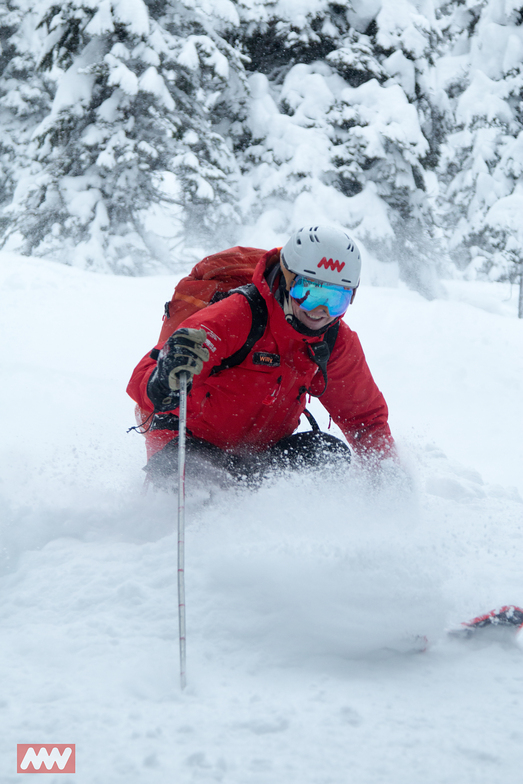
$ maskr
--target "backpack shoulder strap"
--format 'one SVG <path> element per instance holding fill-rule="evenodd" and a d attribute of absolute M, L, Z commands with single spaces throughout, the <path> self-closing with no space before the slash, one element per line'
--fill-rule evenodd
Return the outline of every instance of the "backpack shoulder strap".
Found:
<path fill-rule="evenodd" d="M 332 353 L 338 334 L 341 322 L 337 321 L 326 331 L 324 339 L 329 349 L 329 358 Z"/>
<path fill-rule="evenodd" d="M 268 320 L 268 310 L 265 300 L 255 285 L 250 283 L 227 292 L 225 296 L 235 293 L 240 293 L 246 298 L 250 306 L 252 315 L 252 321 L 250 330 L 244 345 L 230 357 L 224 359 L 220 364 L 212 369 L 210 376 L 227 369 L 237 366 L 245 360 L 255 344 L 264 335 Z"/>
<path fill-rule="evenodd" d="M 337 320 L 324 334 L 324 340 L 318 343 L 308 345 L 309 355 L 313 362 L 317 364 L 323 376 L 324 382 L 324 389 L 317 397 L 321 397 L 326 391 L 328 382 L 327 369 L 327 365 L 338 335 L 340 323 Z"/>

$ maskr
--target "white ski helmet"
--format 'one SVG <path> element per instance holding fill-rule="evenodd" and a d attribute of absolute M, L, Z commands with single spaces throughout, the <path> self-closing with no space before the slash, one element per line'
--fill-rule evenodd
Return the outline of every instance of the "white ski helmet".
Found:
<path fill-rule="evenodd" d="M 281 251 L 281 260 L 285 269 L 292 273 L 333 285 L 356 289 L 360 284 L 361 258 L 359 250 L 356 244 L 348 234 L 342 230 L 323 226 L 307 228 L 302 228 L 293 234 Z"/>

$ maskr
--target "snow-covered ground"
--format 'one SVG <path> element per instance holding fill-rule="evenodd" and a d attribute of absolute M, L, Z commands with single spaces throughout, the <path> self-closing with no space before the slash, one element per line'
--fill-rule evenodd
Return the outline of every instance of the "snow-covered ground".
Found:
<path fill-rule="evenodd" d="M 371 486 L 356 464 L 347 477 L 316 475 L 282 476 L 255 493 L 224 494 L 188 488 L 187 543 L 188 688 L 181 694 L 178 681 L 175 502 L 165 495 L 142 496 L 143 440 L 126 429 L 134 423 L 132 403 L 124 394 L 133 365 L 156 342 L 164 302 L 171 294 L 175 278 L 115 278 L 3 253 L 0 257 L 0 402 L 1 624 L 0 782 L 16 781 L 16 743 L 77 743 L 77 774 L 50 778 L 86 784 L 224 782 L 228 784 L 502 784 L 521 780 L 523 651 L 517 640 L 452 641 L 444 629 L 502 604 L 523 604 L 521 556 L 523 523 L 523 322 L 517 320 L 515 296 L 503 285 L 446 281 L 447 298 L 429 302 L 405 288 L 362 287 L 347 320 L 359 333 L 374 374 L 390 405 L 392 428 L 416 484 L 413 494 Z M 400 652 L 415 635 L 427 635 L 431 646 L 422 654 Z M 327 420 L 318 404 L 312 407 L 326 428 Z"/>

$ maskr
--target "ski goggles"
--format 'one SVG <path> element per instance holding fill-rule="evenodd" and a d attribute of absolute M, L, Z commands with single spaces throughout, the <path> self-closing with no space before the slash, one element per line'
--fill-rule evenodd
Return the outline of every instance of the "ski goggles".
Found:
<path fill-rule="evenodd" d="M 331 317 L 337 317 L 342 315 L 347 309 L 351 301 L 354 292 L 354 288 L 348 289 L 334 285 L 308 279 L 301 276 L 297 276 L 290 290 L 290 294 L 303 310 L 307 311 L 311 311 L 320 306 L 326 307 Z"/>

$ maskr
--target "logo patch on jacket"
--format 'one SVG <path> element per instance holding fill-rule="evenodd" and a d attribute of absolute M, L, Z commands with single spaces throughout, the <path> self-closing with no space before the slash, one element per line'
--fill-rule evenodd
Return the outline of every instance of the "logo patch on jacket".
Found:
<path fill-rule="evenodd" d="M 258 365 L 269 367 L 280 367 L 280 357 L 278 354 L 274 354 L 266 352 L 253 352 L 253 364 Z"/>

